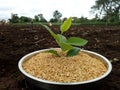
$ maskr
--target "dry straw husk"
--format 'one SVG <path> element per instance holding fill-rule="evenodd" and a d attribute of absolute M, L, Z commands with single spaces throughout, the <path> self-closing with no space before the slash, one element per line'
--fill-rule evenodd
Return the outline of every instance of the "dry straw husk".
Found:
<path fill-rule="evenodd" d="M 46 80 L 57 82 L 80 82 L 89 80 L 93 79 L 97 77 L 99 77 L 104 74 L 107 70 L 107 69 L 106 65 L 97 58 L 91 56 L 86 53 L 85 53 L 81 51 L 78 55 L 71 57 L 65 57 L 65 53 L 64 53 L 59 50 L 60 51 L 58 51 L 61 57 L 57 57 L 54 55 L 50 53 L 39 53 L 30 58 L 23 63 L 23 67 L 25 71 L 33 76 L 41 79 Z"/>

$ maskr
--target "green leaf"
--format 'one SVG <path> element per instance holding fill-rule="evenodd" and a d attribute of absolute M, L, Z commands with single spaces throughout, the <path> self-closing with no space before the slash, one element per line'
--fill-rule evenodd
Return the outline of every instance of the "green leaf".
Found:
<path fill-rule="evenodd" d="M 54 54 L 58 57 L 60 57 L 56 50 L 50 49 L 52 50 L 45 51 L 53 54 Z"/>
<path fill-rule="evenodd" d="M 66 43 L 62 42 L 58 42 L 58 43 L 62 50 L 63 51 L 69 50 L 73 48 L 74 47 Z"/>
<path fill-rule="evenodd" d="M 83 45 L 87 44 L 88 41 L 84 39 L 76 37 L 70 37 L 67 41 L 68 44 L 78 46 L 85 46 Z"/>
<path fill-rule="evenodd" d="M 57 34 L 57 41 L 60 42 L 66 42 L 67 41 L 66 37 L 60 34 Z"/>
<path fill-rule="evenodd" d="M 66 20 L 64 22 L 61 26 L 60 29 L 62 34 L 69 29 L 72 23 L 72 18 L 71 17 Z"/>
<path fill-rule="evenodd" d="M 74 47 L 74 48 L 68 51 L 67 53 L 67 57 L 69 57 L 74 56 L 78 54 L 80 50 L 80 48 Z"/>
<path fill-rule="evenodd" d="M 57 39 L 57 35 L 46 25 L 40 24 L 45 28 L 46 28 L 53 37 L 55 39 Z"/>
<path fill-rule="evenodd" d="M 60 46 L 63 51 L 69 50 L 73 48 L 71 45 L 66 43 L 67 41 L 66 37 L 60 34 L 57 34 L 57 42 L 59 46 Z"/>

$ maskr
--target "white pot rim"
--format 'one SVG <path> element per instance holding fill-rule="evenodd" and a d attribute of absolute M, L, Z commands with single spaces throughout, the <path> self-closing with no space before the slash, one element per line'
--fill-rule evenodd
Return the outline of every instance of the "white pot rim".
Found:
<path fill-rule="evenodd" d="M 105 57 L 100 54 L 98 54 L 98 53 L 86 50 L 80 50 L 91 54 L 92 54 L 96 55 L 101 58 L 107 63 L 108 69 L 103 75 L 94 79 L 86 81 L 78 82 L 65 83 L 59 82 L 48 81 L 46 80 L 40 79 L 29 74 L 22 68 L 22 64 L 28 57 L 38 53 L 41 52 L 48 50 L 50 49 L 42 49 L 44 50 L 40 50 L 32 52 L 24 56 L 20 59 L 18 63 L 18 67 L 22 74 L 23 74 L 27 77 L 33 80 L 44 83 L 58 85 L 77 85 L 90 83 L 98 81 L 104 78 L 109 75 L 112 70 L 112 65 L 110 61 Z M 55 49 L 60 49 L 58 48 L 52 48 Z"/>

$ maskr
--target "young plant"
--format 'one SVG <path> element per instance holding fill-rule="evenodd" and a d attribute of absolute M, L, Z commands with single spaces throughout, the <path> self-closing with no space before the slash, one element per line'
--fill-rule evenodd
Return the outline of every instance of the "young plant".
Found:
<path fill-rule="evenodd" d="M 67 51 L 66 57 L 67 56 L 68 57 L 73 56 L 78 54 L 80 50 L 81 49 L 75 46 L 82 46 L 86 45 L 88 41 L 84 39 L 76 37 L 65 38 L 67 37 L 63 36 L 63 32 L 64 34 L 70 27 L 72 23 L 72 18 L 71 17 L 69 18 L 63 22 L 63 23 L 60 27 L 61 34 L 56 34 L 46 25 L 41 24 L 43 27 L 47 29 L 52 36 L 56 41 L 57 43 L 60 47 L 63 52 L 66 51 Z M 60 56 L 57 52 L 56 50 L 50 49 L 52 50 L 48 50 L 48 52 L 55 54 L 56 56 Z"/>

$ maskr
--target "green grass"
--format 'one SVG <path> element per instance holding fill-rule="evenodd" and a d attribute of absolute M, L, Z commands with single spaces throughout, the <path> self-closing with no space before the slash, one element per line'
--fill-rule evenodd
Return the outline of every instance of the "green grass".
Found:
<path fill-rule="evenodd" d="M 86 25 L 97 25 L 95 26 L 100 25 L 104 25 L 102 26 L 108 25 L 109 26 L 110 25 L 115 26 L 116 25 L 120 25 L 120 22 L 107 23 L 105 22 L 97 22 L 87 21 L 89 22 L 76 23 L 72 23 L 73 26 Z M 34 22 L 32 23 L 14 23 L 12 24 L 11 22 L 11 25 L 20 26 L 24 26 L 29 25 L 27 26 L 32 25 L 39 26 L 40 24 L 40 22 Z M 53 26 L 60 26 L 62 24 L 60 23 L 52 23 Z M 47 22 L 41 24 L 49 25 L 49 23 L 45 23 Z"/>

